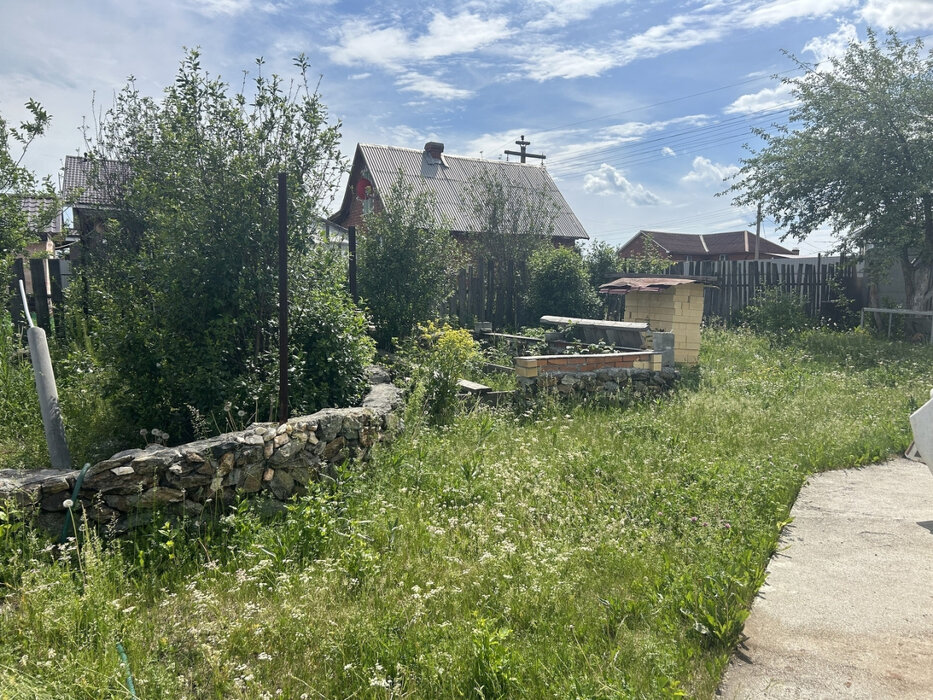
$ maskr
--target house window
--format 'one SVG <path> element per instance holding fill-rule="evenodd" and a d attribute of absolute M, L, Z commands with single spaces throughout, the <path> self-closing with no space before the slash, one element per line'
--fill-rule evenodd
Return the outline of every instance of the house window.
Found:
<path fill-rule="evenodd" d="M 719 256 L 719 260 L 722 261 L 727 261 L 728 259 L 728 255 L 726 254 L 722 254 Z"/>

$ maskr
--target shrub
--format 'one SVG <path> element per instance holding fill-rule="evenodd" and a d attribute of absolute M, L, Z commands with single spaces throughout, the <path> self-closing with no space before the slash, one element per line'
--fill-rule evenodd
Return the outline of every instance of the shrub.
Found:
<path fill-rule="evenodd" d="M 467 330 L 455 329 L 446 324 L 440 326 L 430 323 L 419 328 L 419 335 L 401 348 L 401 354 L 410 365 L 414 386 L 411 403 L 419 414 L 427 417 L 431 424 L 444 424 L 452 421 L 458 406 L 458 381 L 483 361 L 479 347 Z"/>
<path fill-rule="evenodd" d="M 775 287 L 760 288 L 754 299 L 736 315 L 736 321 L 757 332 L 772 334 L 799 331 L 814 325 L 806 313 L 804 302 L 797 296 Z"/>
<path fill-rule="evenodd" d="M 590 284 L 586 267 L 580 254 L 575 249 L 546 247 L 533 253 L 529 262 L 528 308 L 535 318 L 545 314 L 580 317 L 586 317 L 597 312 L 599 308 L 599 300 Z"/>
<path fill-rule="evenodd" d="M 359 269 L 360 291 L 368 306 L 376 326 L 376 339 L 381 347 L 389 348 L 393 338 L 407 337 L 418 323 L 435 319 L 442 303 L 453 290 L 451 281 L 459 262 L 459 244 L 451 237 L 449 229 L 436 214 L 436 203 L 431 192 L 416 192 L 414 187 L 404 181 L 400 175 L 384 198 L 386 210 L 365 216 L 359 242 Z"/>

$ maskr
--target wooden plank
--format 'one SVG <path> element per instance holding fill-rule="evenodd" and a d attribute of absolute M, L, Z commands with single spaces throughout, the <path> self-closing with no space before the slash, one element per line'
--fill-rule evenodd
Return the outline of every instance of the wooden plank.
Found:
<path fill-rule="evenodd" d="M 34 258 L 29 261 L 32 283 L 32 292 L 37 321 L 37 325 L 47 331 L 51 331 L 49 300 L 49 284 L 46 263 L 45 259 Z"/>
<path fill-rule="evenodd" d="M 490 392 L 491 388 L 482 384 L 463 379 L 459 379 L 457 382 L 457 386 L 463 391 L 470 394 L 480 395 Z"/>

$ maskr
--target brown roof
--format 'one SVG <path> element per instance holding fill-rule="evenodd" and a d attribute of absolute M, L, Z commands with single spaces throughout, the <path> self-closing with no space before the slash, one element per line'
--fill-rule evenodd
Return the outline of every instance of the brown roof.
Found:
<path fill-rule="evenodd" d="M 619 278 L 609 283 L 599 286 L 599 292 L 606 294 L 625 294 L 632 291 L 660 292 L 673 286 L 688 284 L 701 284 L 707 279 L 700 277 L 661 277 L 630 276 Z"/>
<path fill-rule="evenodd" d="M 649 237 L 666 253 L 674 255 L 700 256 L 711 255 L 715 256 L 742 253 L 755 253 L 755 234 L 749 231 L 738 231 L 707 234 L 692 234 L 641 230 L 624 246 L 623 250 L 640 237 Z M 775 255 L 793 255 L 792 251 L 762 237 L 759 244 L 759 251 L 764 254 Z"/>
<path fill-rule="evenodd" d="M 444 154 L 437 160 L 423 150 L 390 146 L 358 144 L 350 179 L 351 184 L 364 163 L 371 173 L 375 190 L 382 196 L 389 192 L 399 173 L 418 192 L 431 191 L 436 199 L 438 211 L 450 225 L 452 231 L 467 233 L 481 233 L 484 227 L 466 204 L 472 182 L 477 177 L 491 172 L 505 180 L 510 187 L 528 192 L 546 192 L 556 205 L 557 215 L 551 236 L 572 239 L 589 239 L 588 235 L 546 170 L 540 166 L 507 161 L 489 160 Z M 329 219 L 339 224 L 346 220 L 354 194 L 348 185 L 340 211 Z"/>

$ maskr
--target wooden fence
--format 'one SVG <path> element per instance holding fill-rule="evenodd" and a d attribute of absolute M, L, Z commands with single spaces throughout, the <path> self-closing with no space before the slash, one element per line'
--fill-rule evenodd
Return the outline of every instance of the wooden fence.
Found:
<path fill-rule="evenodd" d="M 667 274 L 703 277 L 708 279 L 704 301 L 704 318 L 716 317 L 729 321 L 735 313 L 744 308 L 765 288 L 777 288 L 800 299 L 808 315 L 815 318 L 839 318 L 841 300 L 852 300 L 856 311 L 864 305 L 862 281 L 858 276 L 855 265 L 843 258 L 824 259 L 819 255 L 816 260 L 798 261 L 790 259 L 726 261 L 697 261 L 676 263 L 660 276 Z M 610 307 L 610 316 L 619 314 L 621 309 Z"/>
<path fill-rule="evenodd" d="M 449 317 L 458 320 L 461 325 L 471 328 L 474 321 L 492 322 L 494 328 L 515 328 L 532 323 L 537 319 L 527 318 L 527 311 L 520 292 L 521 288 L 520 280 L 525 274 L 525 270 L 517 267 L 511 262 L 500 266 L 491 260 L 478 260 L 477 262 L 459 271 L 454 292 L 448 300 L 444 310 Z"/>
<path fill-rule="evenodd" d="M 35 324 L 48 332 L 54 332 L 58 335 L 62 335 L 65 327 L 64 316 L 64 291 L 69 283 L 71 272 L 71 265 L 67 260 L 37 258 L 28 260 L 16 259 L 13 265 L 13 275 L 9 311 L 15 323 L 25 324 L 18 281 L 23 280 L 29 305 Z"/>

